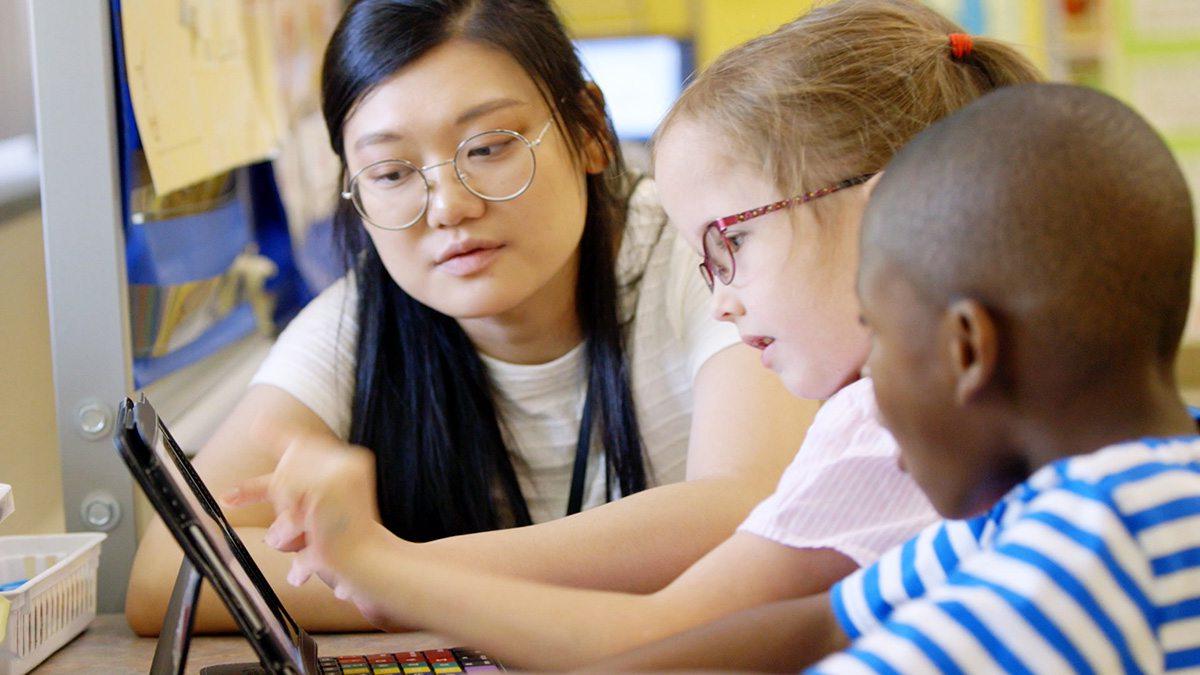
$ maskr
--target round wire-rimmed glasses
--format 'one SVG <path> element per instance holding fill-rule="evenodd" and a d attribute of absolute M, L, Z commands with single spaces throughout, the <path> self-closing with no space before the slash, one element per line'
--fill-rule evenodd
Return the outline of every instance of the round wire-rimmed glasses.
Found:
<path fill-rule="evenodd" d="M 702 241 L 703 260 L 699 265 L 700 273 L 711 293 L 715 287 L 715 279 L 725 285 L 729 285 L 733 280 L 736 270 L 733 247 L 725 233 L 729 227 L 782 209 L 806 203 L 844 189 L 865 183 L 873 177 L 876 173 L 868 173 L 844 180 L 834 185 L 711 221 L 705 226 Z"/>
<path fill-rule="evenodd" d="M 430 188 L 427 172 L 447 164 L 452 165 L 455 177 L 472 195 L 491 202 L 509 201 L 522 195 L 533 182 L 536 171 L 536 150 L 554 121 L 548 120 L 535 139 L 529 140 L 519 132 L 503 129 L 485 131 L 471 136 L 462 141 L 451 158 L 422 167 L 401 159 L 389 159 L 373 163 L 359 170 L 345 182 L 341 197 L 350 201 L 365 223 L 384 230 L 403 230 L 411 227 L 422 219 L 428 211 Z"/>

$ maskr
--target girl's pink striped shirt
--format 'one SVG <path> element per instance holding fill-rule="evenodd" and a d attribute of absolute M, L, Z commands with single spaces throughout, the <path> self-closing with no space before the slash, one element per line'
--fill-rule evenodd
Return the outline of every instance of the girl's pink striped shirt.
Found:
<path fill-rule="evenodd" d="M 822 406 L 793 462 L 785 471 L 774 493 L 757 506 L 738 529 L 790 546 L 800 548 L 829 548 L 839 551 L 863 567 L 871 564 L 890 548 L 904 542 L 939 517 L 916 484 L 898 466 L 898 446 L 889 432 L 879 423 L 871 380 L 865 377 L 841 389 Z"/>

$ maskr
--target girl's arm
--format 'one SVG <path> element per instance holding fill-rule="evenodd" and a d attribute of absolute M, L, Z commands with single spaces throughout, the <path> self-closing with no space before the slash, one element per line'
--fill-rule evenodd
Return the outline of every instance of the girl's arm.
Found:
<path fill-rule="evenodd" d="M 193 464 L 213 494 L 219 496 L 246 477 L 273 471 L 288 439 L 299 434 L 328 437 L 331 445 L 339 445 L 331 431 L 311 410 L 280 389 L 265 385 L 252 386 L 196 458 Z M 297 590 L 284 582 L 293 556 L 273 549 L 263 544 L 263 535 L 274 517 L 268 505 L 224 511 L 267 578 L 296 620 L 311 631 L 367 630 L 371 627 L 352 604 L 337 600 L 325 586 L 316 583 Z M 144 530 L 132 569 L 124 613 L 130 626 L 140 635 L 157 635 L 183 554 L 162 522 L 156 517 Z M 236 624 L 211 589 L 205 588 L 196 616 L 195 629 L 200 632 L 236 632 Z"/>
<path fill-rule="evenodd" d="M 793 459 L 819 404 L 792 397 L 774 375 L 761 366 L 759 352 L 740 344 L 725 349 L 710 358 L 700 370 L 694 384 L 694 405 L 686 482 L 657 487 L 563 519 L 522 528 L 467 535 L 422 544 L 430 557 L 449 559 L 493 572 L 561 585 L 636 592 L 658 591 L 731 534 L 754 506 L 772 492 L 785 466 Z"/>
<path fill-rule="evenodd" d="M 603 673 L 677 669 L 735 671 L 797 672 L 832 654 L 849 647 L 849 640 L 837 622 L 832 610 L 828 592 L 817 595 L 767 604 L 742 611 L 687 632 L 637 649 L 612 659 L 594 664 L 589 670 Z"/>
<path fill-rule="evenodd" d="M 339 510 L 317 508 L 308 519 L 309 545 L 297 558 L 297 579 L 316 572 L 336 587 L 340 596 L 351 598 L 368 614 L 388 622 L 422 626 L 487 651 L 511 665 L 535 670 L 579 667 L 680 632 L 741 609 L 777 600 L 821 593 L 838 578 L 854 569 L 853 561 L 828 549 L 795 549 L 749 534 L 739 533 L 717 548 L 664 590 L 647 595 L 559 587 L 479 571 L 422 554 L 420 548 L 382 535 L 381 526 L 339 517 Z M 672 665 L 668 659 L 656 665 Z"/>

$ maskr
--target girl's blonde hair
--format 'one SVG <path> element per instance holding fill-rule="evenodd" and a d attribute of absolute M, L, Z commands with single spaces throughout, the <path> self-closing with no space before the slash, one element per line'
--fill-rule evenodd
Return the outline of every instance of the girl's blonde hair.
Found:
<path fill-rule="evenodd" d="M 997 87 L 1042 79 L 1033 64 L 1004 42 L 974 36 L 972 51 L 959 60 L 953 57 L 949 35 L 963 30 L 953 22 L 915 0 L 841 0 L 814 9 L 774 31 L 728 51 L 690 83 L 658 129 L 659 136 L 680 118 L 701 122 L 711 132 L 723 134 L 736 152 L 732 160 L 759 164 L 785 197 L 795 195 L 859 175 L 879 171 L 899 148 L 925 127 Z"/>

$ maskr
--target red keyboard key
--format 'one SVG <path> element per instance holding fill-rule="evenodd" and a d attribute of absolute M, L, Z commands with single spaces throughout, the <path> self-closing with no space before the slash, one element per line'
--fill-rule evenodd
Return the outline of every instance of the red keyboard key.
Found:
<path fill-rule="evenodd" d="M 366 656 L 341 656 L 336 659 L 341 664 L 365 664 L 368 662 Z"/>
<path fill-rule="evenodd" d="M 390 654 L 376 654 L 374 655 L 370 655 L 366 657 L 369 662 L 373 664 L 383 664 L 396 663 L 396 658 Z"/>
<path fill-rule="evenodd" d="M 455 662 L 455 659 L 452 653 L 448 650 L 429 650 L 424 652 L 424 656 L 430 663 L 449 662 Z"/>

